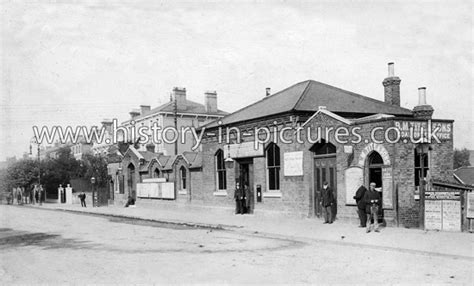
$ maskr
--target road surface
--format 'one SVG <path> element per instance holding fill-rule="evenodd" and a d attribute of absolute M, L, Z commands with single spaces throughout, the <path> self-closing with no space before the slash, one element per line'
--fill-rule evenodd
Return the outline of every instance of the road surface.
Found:
<path fill-rule="evenodd" d="M 158 283 L 162 284 L 177 283 L 210 283 L 214 284 L 271 283 L 325 283 L 375 283 L 379 284 L 452 283 L 472 284 L 473 259 L 422 253 L 415 253 L 389 248 L 385 249 L 366 246 L 349 245 L 277 235 L 246 232 L 242 230 L 215 230 L 107 217 L 78 214 L 24 207 L 0 205 L 0 283 L 9 285 L 16 283 L 71 283 L 76 284 L 99 283 Z"/>

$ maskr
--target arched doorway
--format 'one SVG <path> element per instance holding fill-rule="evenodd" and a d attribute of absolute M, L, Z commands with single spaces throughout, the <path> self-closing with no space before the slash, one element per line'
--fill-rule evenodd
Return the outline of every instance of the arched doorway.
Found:
<path fill-rule="evenodd" d="M 127 168 L 128 170 L 128 186 L 129 194 L 132 198 L 136 199 L 136 184 L 135 171 L 136 173 L 135 166 L 131 163 L 130 163 Z"/>
<path fill-rule="evenodd" d="M 160 176 L 160 172 L 158 168 L 155 168 L 153 172 L 153 177 L 155 178 L 159 178 Z"/>
<path fill-rule="evenodd" d="M 367 158 L 367 187 L 373 181 L 376 185 L 376 190 L 383 190 L 383 183 L 382 168 L 384 164 L 383 158 L 381 156 L 377 151 L 372 151 Z M 383 212 L 383 206 L 379 210 L 379 221 L 382 222 L 384 213 Z M 383 192 L 380 191 L 380 195 L 382 199 L 381 205 L 383 205 Z"/>
<path fill-rule="evenodd" d="M 319 142 L 314 144 L 309 150 L 313 152 L 314 158 L 314 172 L 313 203 L 314 215 L 318 217 L 322 216 L 322 208 L 320 204 L 321 198 L 321 193 L 324 182 L 328 182 L 329 186 L 333 189 L 335 199 L 332 211 L 335 219 L 337 212 L 337 185 L 336 174 L 337 170 L 336 155 L 336 146 L 322 139 Z"/>

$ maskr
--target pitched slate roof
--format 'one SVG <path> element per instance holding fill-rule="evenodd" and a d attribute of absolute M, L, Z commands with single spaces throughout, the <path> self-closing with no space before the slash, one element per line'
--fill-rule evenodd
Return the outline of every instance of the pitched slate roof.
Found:
<path fill-rule="evenodd" d="M 228 114 L 228 112 L 223 111 L 219 109 L 216 113 L 211 113 L 207 112 L 205 106 L 202 104 L 186 99 L 186 109 L 179 108 L 179 105 L 177 110 L 179 114 L 197 114 L 214 115 L 223 116 Z M 135 121 L 145 117 L 149 115 L 158 113 L 162 112 L 173 113 L 174 111 L 174 105 L 172 101 L 169 102 L 152 109 L 134 118 Z"/>
<path fill-rule="evenodd" d="M 336 113 L 350 113 L 373 114 L 381 113 L 402 116 L 412 116 L 412 111 L 408 109 L 393 105 L 368 97 L 361 95 L 319 82 L 312 80 L 308 80 L 296 84 L 274 94 L 264 98 L 257 102 L 241 109 L 220 119 L 223 125 L 230 124 L 253 119 L 262 118 L 277 114 L 289 112 L 316 112 L 319 106 L 326 106 L 329 111 Z M 207 128 L 217 126 L 217 122 L 215 121 L 206 125 Z"/>
<path fill-rule="evenodd" d="M 454 173 L 455 178 L 461 183 L 466 185 L 470 185 L 474 186 L 474 167 L 462 167 L 455 170 Z"/>

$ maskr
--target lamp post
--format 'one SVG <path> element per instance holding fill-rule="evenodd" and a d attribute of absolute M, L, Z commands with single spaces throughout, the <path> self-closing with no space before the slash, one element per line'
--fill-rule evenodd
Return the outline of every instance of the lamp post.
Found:
<path fill-rule="evenodd" d="M 96 181 L 95 177 L 91 177 L 90 182 L 91 180 L 92 190 L 92 206 L 94 207 L 96 206 L 95 191 L 95 185 Z"/>
<path fill-rule="evenodd" d="M 38 168 L 38 185 L 41 186 L 41 172 L 40 167 L 41 169 L 40 162 L 40 144 L 36 137 L 34 136 L 33 136 L 30 141 L 30 151 L 30 155 L 32 155 L 32 146 L 31 144 L 36 144 L 37 146 L 37 150 Z M 46 198 L 46 193 L 45 196 Z"/>

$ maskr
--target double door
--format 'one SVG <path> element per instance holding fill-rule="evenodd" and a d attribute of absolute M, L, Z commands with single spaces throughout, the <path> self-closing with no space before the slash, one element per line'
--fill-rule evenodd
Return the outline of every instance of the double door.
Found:
<path fill-rule="evenodd" d="M 324 157 L 315 156 L 314 161 L 314 201 L 314 212 L 315 216 L 320 217 L 322 214 L 321 198 L 323 186 L 324 182 L 328 182 L 329 186 L 333 189 L 334 200 L 332 209 L 333 217 L 336 217 L 337 211 L 337 192 L 336 169 L 336 156 L 322 156 Z"/>

